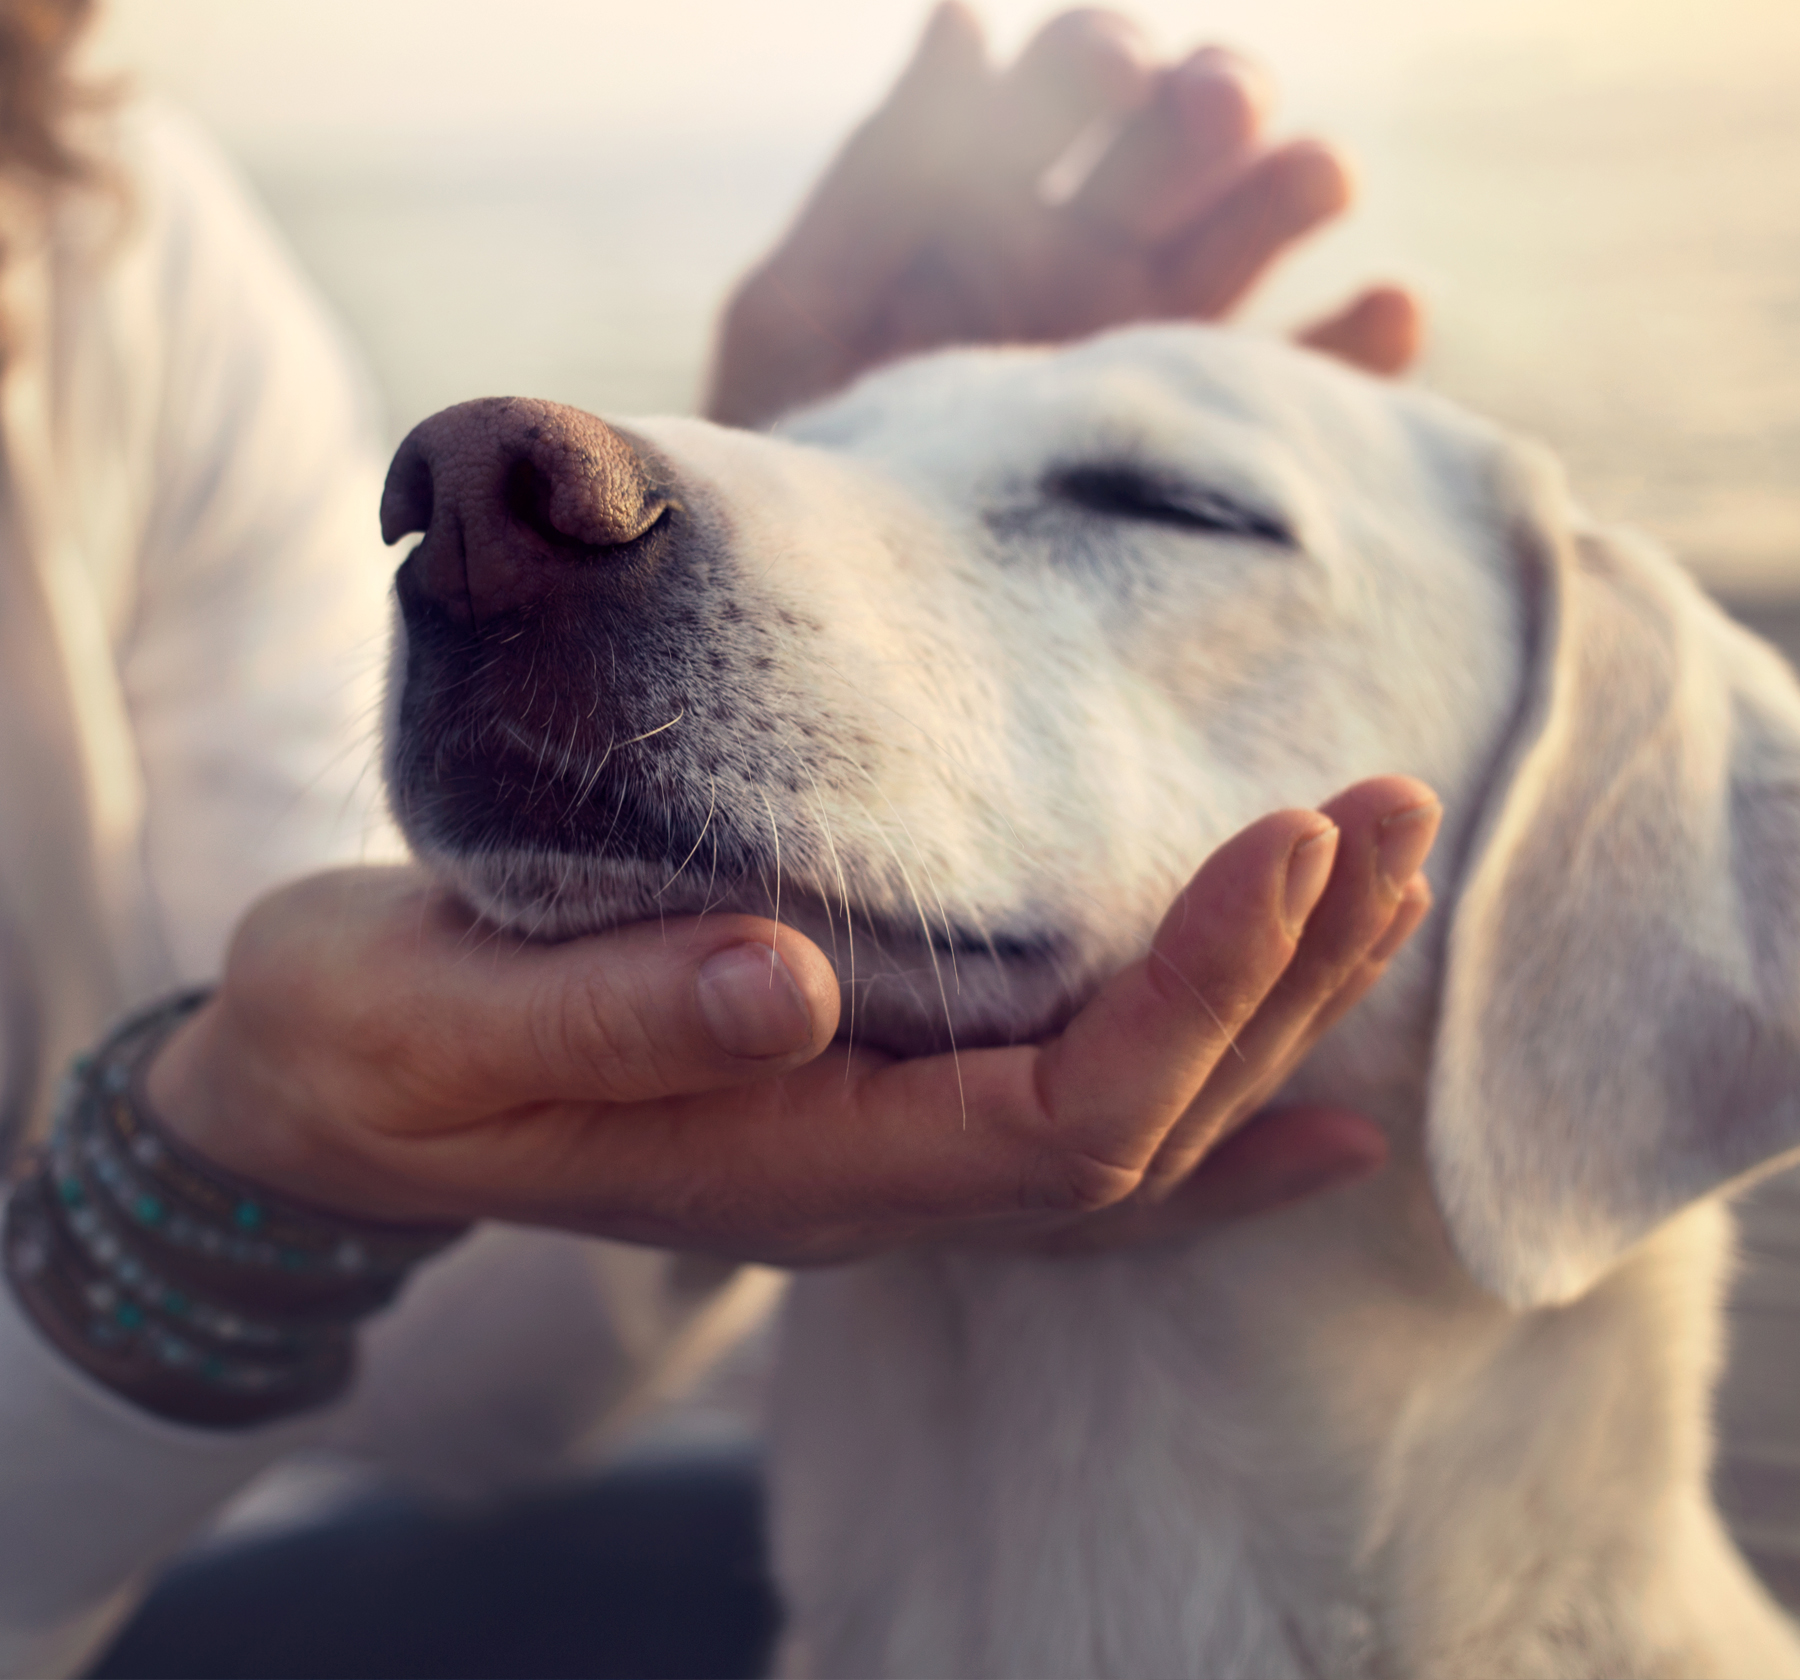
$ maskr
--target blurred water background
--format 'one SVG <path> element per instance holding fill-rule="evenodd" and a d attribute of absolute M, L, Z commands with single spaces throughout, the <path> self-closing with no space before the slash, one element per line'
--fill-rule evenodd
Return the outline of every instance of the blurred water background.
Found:
<path fill-rule="evenodd" d="M 1362 210 L 1292 264 L 1250 316 L 1261 327 L 1306 316 L 1367 277 L 1402 276 L 1423 288 L 1435 311 L 1433 342 L 1421 379 L 1554 443 L 1591 506 L 1657 530 L 1702 573 L 1735 595 L 1800 590 L 1800 0 L 1373 0 L 1352 9 L 1317 0 L 1143 0 L 1132 9 L 1166 48 L 1221 38 L 1262 58 L 1285 86 L 1280 127 L 1341 138 L 1363 165 Z M 103 54 L 196 109 L 247 166 L 293 242 L 373 358 L 397 433 L 440 405 L 475 394 L 533 393 L 614 414 L 691 408 L 713 311 L 728 279 L 778 228 L 841 132 L 891 78 L 924 14 L 920 0 L 667 0 L 653 9 L 612 0 L 115 0 Z M 1000 46 L 1015 46 L 1046 8 L 1023 0 L 993 0 L 984 10 Z"/>
<path fill-rule="evenodd" d="M 1220 38 L 1262 57 L 1287 89 L 1280 127 L 1338 137 L 1362 160 L 1361 212 L 1294 261 L 1249 316 L 1263 330 L 1307 317 L 1369 277 L 1404 277 L 1427 293 L 1436 321 L 1421 380 L 1553 443 L 1590 507 L 1658 532 L 1737 610 L 1800 654 L 1800 0 L 1238 0 L 1139 0 L 1133 7 L 1167 48 Z M 374 363 L 396 435 L 438 406 L 478 394 L 547 396 L 612 414 L 692 408 L 713 311 L 729 278 L 771 237 L 842 132 L 891 79 L 924 15 L 916 0 L 492 0 L 115 0 L 100 55 L 195 109 L 242 162 Z M 1747 1206 L 1751 1265 L 1738 1292 L 1721 1491 L 1770 1581 L 1800 1605 L 1800 1178 L 1788 1173 Z M 990 0 L 984 9 L 1003 48 L 1015 46 L 1045 9 L 1031 0 Z"/>

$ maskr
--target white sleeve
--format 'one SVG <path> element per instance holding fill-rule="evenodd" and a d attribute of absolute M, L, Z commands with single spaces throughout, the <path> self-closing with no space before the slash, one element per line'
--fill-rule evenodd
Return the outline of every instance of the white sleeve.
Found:
<path fill-rule="evenodd" d="M 275 880 L 359 853 L 376 799 L 372 763 L 391 559 L 378 540 L 381 439 L 366 392 L 333 329 L 224 165 L 179 120 L 145 116 L 130 123 L 134 229 L 114 265 L 83 278 L 94 333 L 70 324 L 71 352 L 108 377 L 69 377 L 67 414 L 99 493 L 79 500 L 94 520 L 126 507 L 131 540 L 89 546 L 130 555 L 135 568 L 116 645 L 147 787 L 147 869 L 178 969 L 193 978 L 215 974 L 224 938 L 247 900 Z M 96 1386 L 47 1344 L 0 1286 L 0 1670 L 33 1676 L 68 1670 L 90 1654 L 147 1573 L 251 1477 L 295 1447 L 327 1440 L 448 1484 L 491 1485 L 542 1471 L 563 1457 L 693 1313 L 679 1290 L 665 1316 L 658 1258 L 630 1262 L 644 1275 L 616 1291 L 574 1238 L 485 1233 L 432 1269 L 369 1336 L 366 1374 L 347 1405 L 326 1416 L 253 1431 L 196 1430 L 160 1422 Z M 642 1294 L 643 1311 L 614 1318 L 622 1299 Z"/>
<path fill-rule="evenodd" d="M 170 113 L 150 113 L 134 127 L 147 239 L 134 285 L 148 295 L 165 340 L 157 369 L 151 472 L 141 500 L 133 615 L 119 647 L 124 688 L 146 784 L 146 868 L 178 971 L 197 979 L 215 974 L 228 931 L 251 899 L 279 881 L 329 864 L 400 855 L 384 817 L 378 756 L 382 675 L 390 632 L 390 582 L 397 560 L 379 540 L 378 505 L 387 448 L 362 370 L 260 213 L 203 138 Z"/>
<path fill-rule="evenodd" d="M 365 853 L 378 816 L 374 746 L 392 564 L 375 525 L 383 457 L 378 426 L 354 362 L 227 167 L 179 119 L 154 114 L 130 122 L 136 238 L 94 283 L 94 329 L 109 328 L 121 357 L 112 376 L 71 381 L 72 421 L 97 484 L 135 478 L 137 494 L 86 496 L 85 509 L 136 508 L 130 541 L 89 547 L 133 555 L 127 619 L 114 630 L 147 792 L 146 865 L 176 969 L 195 979 L 215 974 L 226 937 L 247 900 L 284 877 Z M 698 1357 L 761 1300 L 720 1289 L 723 1269 L 550 1233 L 485 1229 L 425 1271 L 365 1335 L 363 1371 L 345 1404 L 319 1417 L 247 1432 L 182 1429 L 122 1403 L 60 1358 L 0 1286 L 0 1670 L 44 1676 L 78 1666 L 130 1604 L 143 1577 L 246 1482 L 298 1446 L 329 1444 L 451 1490 L 480 1491 L 549 1472 L 593 1442 L 597 1422 L 653 1392 L 645 1376 Z"/>
<path fill-rule="evenodd" d="M 180 971 L 209 977 L 237 913 L 258 890 L 295 873 L 366 854 L 372 829 L 384 845 L 376 746 L 394 556 L 380 543 L 378 503 L 386 450 L 360 369 L 261 214 L 204 138 L 177 115 L 141 113 L 133 130 L 147 258 L 134 277 L 163 326 L 155 473 L 144 489 L 135 613 L 121 646 L 126 692 L 146 778 L 148 870 Z M 342 1434 L 347 1445 L 443 1486 L 483 1488 L 544 1472 L 634 1386 L 709 1300 L 721 1273 L 659 1256 L 542 1233 L 489 1231 L 464 1245 L 415 1283 L 401 1308 L 367 1338 L 367 1371 Z"/>
<path fill-rule="evenodd" d="M 359 1377 L 344 1403 L 311 1416 L 250 1430 L 199 1429 L 163 1422 L 95 1384 L 47 1343 L 6 1288 L 0 1286 L 0 1675 L 41 1676 L 73 1672 L 96 1651 L 131 1607 L 150 1573 L 256 1475 L 302 1447 L 333 1447 L 448 1496 L 478 1495 L 546 1477 L 593 1453 L 606 1420 L 620 1418 L 707 1362 L 773 1304 L 772 1275 L 550 1232 L 486 1226 L 413 1279 L 398 1304 L 363 1331 Z"/>
<path fill-rule="evenodd" d="M 224 936 L 249 898 L 272 881 L 354 849 L 354 802 L 369 744 L 389 563 L 377 537 L 380 437 L 353 363 L 226 170 L 176 118 L 133 111 L 120 125 L 130 204 L 114 243 L 97 253 L 72 238 L 56 248 L 53 341 L 56 434 L 69 468 L 61 511 L 123 621 L 110 624 L 147 788 L 146 870 L 179 971 L 194 978 L 215 973 Z M 42 1676 L 79 1664 L 131 1600 L 136 1583 L 257 1471 L 325 1430 L 321 1418 L 250 1431 L 193 1430 L 158 1421 L 93 1383 L 42 1339 L 9 1292 L 0 1285 L 0 1670 Z"/>
<path fill-rule="evenodd" d="M 166 1423 L 116 1397 L 78 1371 L 42 1338 L 8 1289 L 0 1288 L 0 1558 L 0 1672 L 13 1677 L 69 1674 L 90 1656 L 132 1604 L 142 1577 L 200 1527 L 215 1507 L 276 1458 L 321 1436 L 326 1425 L 319 1419 L 303 1419 L 250 1431 L 199 1430 Z"/>
<path fill-rule="evenodd" d="M 361 369 L 260 212 L 202 134 L 176 114 L 135 112 L 128 129 L 142 235 L 116 284 L 159 329 L 158 359 L 135 372 L 158 393 L 141 431 L 153 439 L 153 472 L 140 487 L 133 617 L 120 628 L 124 688 L 145 778 L 147 871 L 178 971 L 192 980 L 213 976 L 232 924 L 250 899 L 275 882 L 394 843 L 382 819 L 377 741 L 394 557 L 380 541 L 378 507 L 386 450 Z M 632 1385 L 709 1288 L 686 1288 L 698 1274 L 653 1256 L 546 1234 L 490 1232 L 463 1246 L 410 1289 L 402 1308 L 368 1339 L 367 1375 L 345 1431 L 358 1450 L 443 1485 L 485 1487 L 541 1472 Z"/>
<path fill-rule="evenodd" d="M 596 1454 L 619 1426 L 709 1362 L 772 1303 L 771 1273 L 548 1231 L 493 1225 L 483 1228 L 413 1279 L 400 1305 L 363 1332 L 360 1375 L 347 1405 L 333 1417 L 325 1442 L 441 1494 L 466 1498 L 553 1476 Z"/>

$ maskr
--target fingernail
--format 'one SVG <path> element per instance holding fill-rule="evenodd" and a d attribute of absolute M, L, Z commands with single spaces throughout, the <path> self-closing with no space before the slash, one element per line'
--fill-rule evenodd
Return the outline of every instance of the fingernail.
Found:
<path fill-rule="evenodd" d="M 1442 813 L 1441 805 L 1433 799 L 1389 815 L 1379 825 L 1377 844 L 1377 865 L 1380 878 L 1390 897 L 1398 901 L 1406 884 L 1422 865 L 1435 839 Z"/>
<path fill-rule="evenodd" d="M 1288 936 L 1298 939 L 1311 912 L 1318 902 L 1329 879 L 1340 833 L 1335 825 L 1328 825 L 1295 846 L 1289 856 L 1284 887 L 1283 919 Z"/>
<path fill-rule="evenodd" d="M 1389 926 L 1368 953 L 1365 962 L 1374 964 L 1385 963 L 1396 953 L 1418 927 L 1431 907 L 1432 897 L 1429 887 L 1422 875 L 1415 874 L 1403 890 Z"/>
<path fill-rule="evenodd" d="M 702 965 L 696 978 L 696 994 L 703 1019 L 716 1044 L 730 1056 L 760 1060 L 788 1054 L 808 1046 L 812 1032 L 811 1011 L 785 963 L 770 945 L 745 943 L 719 950 Z"/>

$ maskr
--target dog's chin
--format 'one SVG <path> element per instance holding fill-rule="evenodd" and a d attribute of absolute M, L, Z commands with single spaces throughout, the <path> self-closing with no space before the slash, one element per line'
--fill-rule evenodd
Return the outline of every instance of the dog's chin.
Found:
<path fill-rule="evenodd" d="M 838 1037 L 900 1058 L 1002 1046 L 1041 1038 L 1064 1025 L 1091 987 L 1071 990 L 1067 944 L 1059 940 L 1009 941 L 999 948 L 940 951 L 871 922 L 852 938 L 823 903 L 796 889 L 779 905 L 759 888 L 727 896 L 703 878 L 673 877 L 663 861 L 523 850 L 459 855 L 437 848 L 421 849 L 434 872 L 484 921 L 529 939 L 555 943 L 585 937 L 643 920 L 737 912 L 779 919 L 808 936 L 831 956 L 844 995 Z"/>
<path fill-rule="evenodd" d="M 425 862 L 482 920 L 530 939 L 556 943 L 602 933 L 624 924 L 662 917 L 691 915 L 726 907 L 707 898 L 705 881 L 671 880 L 667 865 L 633 858 L 614 858 L 549 851 L 510 851 L 459 855 L 432 848 L 424 851 Z"/>

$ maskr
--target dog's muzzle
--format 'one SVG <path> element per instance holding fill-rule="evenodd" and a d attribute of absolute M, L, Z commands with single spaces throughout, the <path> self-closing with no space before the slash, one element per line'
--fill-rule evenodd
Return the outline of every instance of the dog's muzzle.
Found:
<path fill-rule="evenodd" d="M 395 809 L 414 846 L 435 857 L 518 851 L 658 859 L 692 844 L 706 809 L 655 739 L 659 728 L 704 709 L 699 651 L 715 639 L 705 621 L 718 590 L 717 546 L 682 501 L 671 466 L 647 446 L 582 411 L 533 399 L 486 399 L 449 408 L 415 427 L 393 458 L 380 507 L 386 540 L 424 533 L 395 577 L 407 643 L 390 762 Z"/>

